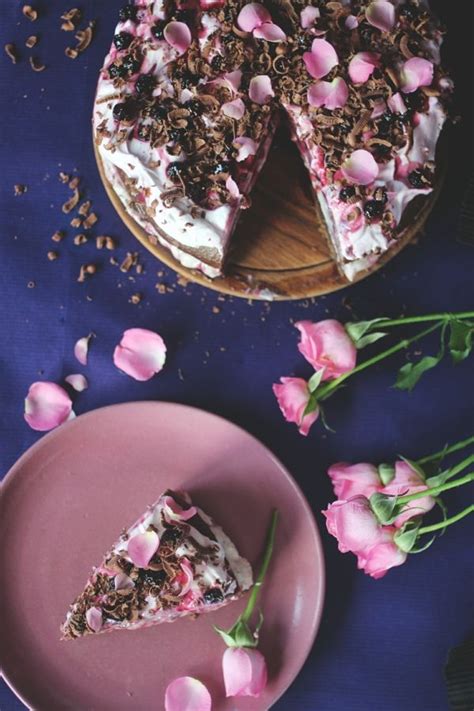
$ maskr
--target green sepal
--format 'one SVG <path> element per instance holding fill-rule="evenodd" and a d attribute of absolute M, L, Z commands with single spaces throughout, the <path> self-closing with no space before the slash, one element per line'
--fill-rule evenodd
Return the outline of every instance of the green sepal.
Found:
<path fill-rule="evenodd" d="M 433 475 L 426 479 L 426 483 L 429 488 L 436 487 L 445 483 L 449 479 L 450 475 L 450 469 L 445 469 L 445 470 L 435 475 Z"/>
<path fill-rule="evenodd" d="M 397 379 L 394 387 L 399 388 L 397 389 L 411 391 L 418 382 L 424 373 L 438 365 L 442 356 L 426 356 L 414 363 L 410 362 L 401 367 L 397 375 Z"/>
<path fill-rule="evenodd" d="M 334 434 L 336 431 L 332 428 L 329 425 L 327 421 L 324 409 L 320 406 L 319 407 L 319 415 L 324 428 L 328 431 Z"/>
<path fill-rule="evenodd" d="M 417 554 L 422 552 L 428 549 L 436 539 L 436 536 L 433 536 L 426 544 L 414 547 L 408 552 L 411 554 Z"/>
<path fill-rule="evenodd" d="M 370 333 L 363 336 L 358 340 L 354 343 L 358 351 L 378 341 L 388 334 L 385 332 L 373 332 L 375 333 Z"/>
<path fill-rule="evenodd" d="M 387 320 L 386 316 L 367 321 L 351 322 L 345 324 L 345 329 L 348 334 L 353 341 L 357 348 L 364 347 L 358 345 L 362 338 L 374 325 Z"/>
<path fill-rule="evenodd" d="M 320 370 L 315 372 L 311 377 L 308 382 L 308 388 L 310 392 L 310 393 L 314 393 L 317 389 L 321 381 L 324 374 L 324 367 Z"/>
<path fill-rule="evenodd" d="M 314 393 L 311 393 L 310 398 L 309 396 L 308 402 L 304 411 L 302 419 L 307 415 L 310 414 L 315 411 L 319 408 L 319 405 L 316 397 Z"/>
<path fill-rule="evenodd" d="M 390 525 L 396 519 L 400 512 L 400 507 L 397 503 L 397 497 L 376 492 L 370 496 L 370 505 L 373 512 L 381 524 L 386 525 Z"/>
<path fill-rule="evenodd" d="M 388 485 L 392 481 L 395 476 L 395 466 L 391 464 L 385 463 L 381 463 L 378 467 L 378 474 L 380 479 L 384 486 Z"/>
<path fill-rule="evenodd" d="M 214 629 L 222 638 L 228 647 L 250 647 L 255 648 L 258 644 L 258 632 L 263 621 L 263 616 L 261 616 L 260 620 L 255 632 L 252 632 L 248 624 L 239 617 L 238 619 L 232 628 L 226 631 L 214 625 Z"/>
<path fill-rule="evenodd" d="M 458 363 L 467 358 L 471 352 L 473 344 L 474 324 L 467 321 L 462 321 L 454 319 L 450 323 L 450 327 L 449 350 L 454 363 Z"/>
<path fill-rule="evenodd" d="M 414 460 L 409 459 L 403 456 L 404 455 L 399 455 L 400 459 L 410 466 L 424 481 L 426 478 L 425 472 L 423 468 Z"/>
<path fill-rule="evenodd" d="M 418 535 L 421 519 L 417 520 L 411 519 L 398 531 L 394 534 L 394 541 L 400 550 L 406 553 L 408 553 L 414 548 Z"/>

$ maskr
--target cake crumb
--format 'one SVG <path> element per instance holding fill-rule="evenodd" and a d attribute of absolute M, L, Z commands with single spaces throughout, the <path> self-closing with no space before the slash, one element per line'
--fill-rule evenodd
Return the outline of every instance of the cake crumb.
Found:
<path fill-rule="evenodd" d="M 22 195 L 27 192 L 27 186 L 22 184 L 15 184 L 14 187 L 14 196 L 18 196 Z"/>
<path fill-rule="evenodd" d="M 166 287 L 164 284 L 160 283 L 156 283 L 155 285 L 155 289 L 161 294 L 165 294 L 166 292 Z"/>
<path fill-rule="evenodd" d="M 52 251 L 52 250 L 47 252 L 47 257 L 49 261 L 53 261 L 57 259 L 58 259 L 59 255 L 56 251 Z"/>
<path fill-rule="evenodd" d="M 25 45 L 26 47 L 31 49 L 32 48 L 37 44 L 38 40 L 38 36 L 34 35 L 30 35 L 25 42 Z"/>
<path fill-rule="evenodd" d="M 64 237 L 64 232 L 58 230 L 51 236 L 52 241 L 57 242 L 61 242 Z"/>
<path fill-rule="evenodd" d="M 27 284 L 27 288 L 32 289 L 36 287 L 36 285 L 35 281 L 30 280 Z"/>
<path fill-rule="evenodd" d="M 137 292 L 133 294 L 132 295 L 129 300 L 132 304 L 139 304 L 142 300 L 142 294 L 138 292 Z"/>
<path fill-rule="evenodd" d="M 37 20 L 38 16 L 38 12 L 30 5 L 24 5 L 22 9 L 23 15 L 32 22 Z"/>
<path fill-rule="evenodd" d="M 29 60 L 29 62 L 32 69 L 36 72 L 41 72 L 45 70 L 46 69 L 46 65 L 41 63 L 40 62 L 36 57 L 31 57 L 30 55 Z"/>
<path fill-rule="evenodd" d="M 64 172 L 61 171 L 59 174 L 59 180 L 64 184 L 69 182 L 70 180 L 70 176 Z"/>
<path fill-rule="evenodd" d="M 134 266 L 137 262 L 137 260 L 138 254 L 136 253 L 127 252 L 125 259 L 123 261 L 120 266 L 120 270 L 125 273 L 129 271 L 133 265 Z"/>
<path fill-rule="evenodd" d="M 80 270 L 79 275 L 77 281 L 80 282 L 84 282 L 88 276 L 93 276 L 96 272 L 97 268 L 95 264 L 85 264 L 80 267 Z"/>
<path fill-rule="evenodd" d="M 16 64 L 18 59 L 17 51 L 15 45 L 12 43 L 7 43 L 4 47 L 5 52 L 12 62 L 14 64 Z"/>
<path fill-rule="evenodd" d="M 91 228 L 98 220 L 98 219 L 97 215 L 93 212 L 91 212 L 86 218 L 83 223 L 83 227 L 87 230 Z"/>
<path fill-rule="evenodd" d="M 91 202 L 92 201 L 88 200 L 84 202 L 83 202 L 79 208 L 78 210 L 78 214 L 84 217 L 88 215 L 91 206 Z"/>
<path fill-rule="evenodd" d="M 75 217 L 70 221 L 70 225 L 75 228 L 81 227 L 82 221 L 79 217 Z"/>
<path fill-rule="evenodd" d="M 219 314 L 221 311 L 219 307 L 215 306 L 213 306 L 212 309 L 212 313 L 215 314 Z"/>
<path fill-rule="evenodd" d="M 84 244 L 88 241 L 88 237 L 85 234 L 81 233 L 74 237 L 74 244 L 77 246 Z"/>

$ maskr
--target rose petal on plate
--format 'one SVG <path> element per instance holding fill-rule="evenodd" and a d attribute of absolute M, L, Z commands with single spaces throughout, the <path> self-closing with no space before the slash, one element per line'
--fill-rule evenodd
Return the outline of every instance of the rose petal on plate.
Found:
<path fill-rule="evenodd" d="M 83 365 L 87 365 L 88 351 L 89 343 L 91 339 L 93 334 L 92 333 L 87 336 L 81 338 L 75 343 L 74 350 L 74 354 L 77 360 Z"/>
<path fill-rule="evenodd" d="M 238 120 L 242 118 L 245 113 L 245 105 L 243 101 L 238 97 L 237 99 L 224 103 L 221 108 L 222 112 L 228 117 Z"/>
<path fill-rule="evenodd" d="M 406 113 L 407 109 L 406 105 L 401 94 L 397 92 L 390 97 L 387 101 L 387 104 L 390 110 L 394 113 L 398 113 L 402 114 Z"/>
<path fill-rule="evenodd" d="M 113 356 L 114 364 L 121 370 L 134 379 L 145 382 L 162 369 L 166 359 L 166 346 L 160 335 L 147 329 L 133 328 L 126 330 L 123 334 L 120 344 L 115 348 Z"/>
<path fill-rule="evenodd" d="M 361 185 L 367 185 L 373 182 L 379 174 L 379 168 L 374 158 L 371 153 L 364 149 L 360 149 L 353 152 L 350 157 L 345 160 L 341 168 L 346 179 L 353 183 Z"/>
<path fill-rule="evenodd" d="M 253 36 L 258 39 L 264 39 L 270 42 L 278 42 L 285 41 L 287 37 L 283 30 L 277 25 L 272 22 L 265 22 L 253 30 Z"/>
<path fill-rule="evenodd" d="M 420 57 L 413 57 L 404 63 L 401 72 L 401 90 L 405 93 L 412 93 L 422 86 L 427 86 L 431 85 L 433 78 L 434 66 L 432 62 Z"/>
<path fill-rule="evenodd" d="M 60 386 L 52 382 L 46 381 L 41 382 L 34 382 L 30 387 L 25 402 L 24 418 L 30 427 L 37 431 L 47 431 L 53 429 L 74 416 L 72 409 L 72 402 L 67 392 Z"/>
<path fill-rule="evenodd" d="M 235 199 L 239 199 L 241 195 L 240 192 L 239 188 L 237 184 L 234 179 L 230 176 L 229 176 L 226 181 L 226 187 L 229 192 L 230 196 Z"/>
<path fill-rule="evenodd" d="M 351 14 L 352 15 L 347 16 L 347 17 L 344 24 L 347 29 L 352 31 L 353 30 L 357 28 L 359 23 L 357 17 Z"/>
<path fill-rule="evenodd" d="M 114 587 L 116 591 L 121 590 L 129 590 L 134 588 L 135 584 L 133 580 L 128 576 L 124 573 L 120 573 L 114 576 Z"/>
<path fill-rule="evenodd" d="M 175 520 L 187 520 L 191 518 L 196 515 L 198 509 L 194 506 L 191 506 L 187 509 L 185 509 L 177 503 L 173 497 L 169 496 L 163 496 L 163 502 L 165 509 L 165 513 L 168 519 Z"/>
<path fill-rule="evenodd" d="M 393 4 L 385 0 L 376 0 L 370 3 L 366 10 L 366 18 L 368 23 L 384 32 L 390 32 L 395 24 L 395 8 Z"/>
<path fill-rule="evenodd" d="M 138 567 L 143 568 L 147 566 L 159 546 L 159 537 L 155 531 L 146 531 L 145 533 L 137 534 L 130 539 L 127 546 L 128 554 L 132 562 Z"/>
<path fill-rule="evenodd" d="M 325 39 L 317 38 L 313 40 L 311 52 L 304 52 L 303 57 L 308 73 L 314 78 L 320 79 L 327 75 L 332 68 L 338 64 L 338 59 L 337 54 L 333 46 Z"/>
<path fill-rule="evenodd" d="M 348 72 L 353 83 L 359 84 L 367 81 L 372 74 L 374 70 L 379 64 L 380 55 L 369 52 L 359 52 L 349 61 Z"/>
<path fill-rule="evenodd" d="M 165 711 L 211 711 L 212 703 L 210 694 L 204 684 L 197 679 L 188 676 L 177 678 L 170 683 L 167 688 L 165 694 Z"/>
<path fill-rule="evenodd" d="M 103 620 L 102 616 L 102 612 L 99 608 L 95 607 L 90 607 L 86 612 L 86 620 L 89 627 L 93 632 L 99 632 L 102 626 Z"/>
<path fill-rule="evenodd" d="M 315 21 L 320 17 L 320 10 L 313 6 L 306 6 L 300 13 L 300 23 L 302 28 L 306 29 L 314 25 Z"/>
<path fill-rule="evenodd" d="M 252 139 L 248 137 L 243 136 L 237 138 L 233 141 L 233 145 L 238 148 L 238 153 L 236 158 L 237 162 L 241 162 L 245 160 L 248 156 L 256 154 L 257 150 L 257 146 L 256 142 Z"/>
<path fill-rule="evenodd" d="M 271 80 L 268 75 L 257 75 L 250 80 L 248 93 L 251 100 L 256 103 L 262 105 L 274 96 Z"/>
<path fill-rule="evenodd" d="M 341 77 L 337 77 L 331 82 L 321 81 L 309 87 L 307 96 L 308 102 L 311 106 L 320 107 L 324 106 L 330 110 L 344 107 L 349 95 L 349 91 L 346 83 Z"/>
<path fill-rule="evenodd" d="M 272 20 L 270 13 L 261 3 L 249 3 L 244 5 L 237 18 L 237 24 L 244 32 L 251 32 L 265 22 L 271 22 Z"/>
<path fill-rule="evenodd" d="M 168 44 L 178 51 L 182 55 L 189 47 L 192 41 L 191 31 L 186 23 L 177 21 L 171 21 L 164 27 L 164 37 Z"/>
<path fill-rule="evenodd" d="M 267 669 L 264 657 L 258 649 L 233 647 L 225 649 L 222 662 L 225 688 L 227 697 L 234 696 L 247 696 L 258 697 L 266 686 L 267 680 Z"/>
<path fill-rule="evenodd" d="M 73 387 L 77 392 L 81 392 L 88 388 L 88 382 L 86 378 L 83 374 L 71 374 L 65 377 L 65 381 Z"/>

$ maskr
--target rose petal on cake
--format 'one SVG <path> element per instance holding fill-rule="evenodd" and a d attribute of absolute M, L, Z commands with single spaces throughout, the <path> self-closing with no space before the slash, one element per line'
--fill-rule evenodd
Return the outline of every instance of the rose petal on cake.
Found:
<path fill-rule="evenodd" d="M 267 75 L 257 75 L 250 80 L 248 93 L 251 100 L 256 103 L 261 105 L 265 104 L 268 100 L 274 96 L 274 93 L 270 77 Z"/>
<path fill-rule="evenodd" d="M 181 597 L 187 594 L 191 588 L 192 583 L 194 578 L 194 572 L 190 562 L 187 558 L 182 558 L 180 562 L 181 569 L 181 573 L 179 575 L 179 582 L 181 589 L 178 595 Z"/>
<path fill-rule="evenodd" d="M 65 381 L 73 387 L 77 392 L 81 392 L 88 388 L 88 382 L 86 378 L 83 374 L 71 374 L 65 377 Z"/>
<path fill-rule="evenodd" d="M 313 40 L 311 52 L 304 52 L 303 57 L 308 73 L 314 78 L 320 79 L 327 75 L 332 68 L 338 64 L 338 59 L 337 54 L 333 46 L 325 39 L 317 38 Z"/>
<path fill-rule="evenodd" d="M 343 107 L 348 99 L 349 91 L 346 83 L 341 77 L 337 77 L 331 82 L 321 81 L 309 87 L 307 96 L 308 102 L 311 106 L 320 107 L 324 106 L 330 110 Z"/>
<path fill-rule="evenodd" d="M 86 612 L 86 620 L 89 627 L 93 632 L 99 632 L 102 626 L 103 620 L 102 616 L 102 612 L 99 608 L 95 607 L 90 607 Z"/>
<path fill-rule="evenodd" d="M 306 6 L 300 13 L 300 23 L 302 28 L 306 29 L 314 25 L 315 21 L 320 17 L 320 10 L 313 6 Z"/>
<path fill-rule="evenodd" d="M 434 66 L 432 62 L 420 57 L 413 57 L 404 63 L 401 72 L 401 90 L 405 93 L 412 93 L 422 86 L 427 86 L 431 85 L 433 78 Z"/>
<path fill-rule="evenodd" d="M 270 42 L 278 42 L 285 41 L 287 37 L 283 30 L 277 25 L 272 22 L 266 22 L 254 29 L 253 33 L 254 37 L 258 39 L 264 39 Z"/>
<path fill-rule="evenodd" d="M 226 181 L 226 187 L 231 197 L 235 199 L 239 199 L 240 197 L 240 191 L 238 186 L 234 179 L 230 176 L 229 176 Z"/>
<path fill-rule="evenodd" d="M 75 343 L 74 350 L 74 354 L 77 360 L 83 365 L 87 365 L 89 343 L 92 337 L 92 333 L 87 336 L 81 338 Z"/>
<path fill-rule="evenodd" d="M 397 92 L 390 97 L 387 101 L 387 104 L 389 108 L 393 113 L 397 113 L 404 114 L 407 110 L 405 103 L 401 94 Z"/>
<path fill-rule="evenodd" d="M 374 158 L 371 153 L 364 149 L 360 149 L 353 152 L 351 156 L 344 161 L 341 168 L 346 179 L 353 183 L 361 185 L 367 185 L 373 182 L 379 174 L 379 168 Z"/>
<path fill-rule="evenodd" d="M 242 70 L 235 70 L 235 71 L 223 74 L 223 77 L 233 91 L 236 92 L 239 90 L 242 78 Z"/>
<path fill-rule="evenodd" d="M 225 103 L 221 107 L 223 114 L 231 118 L 238 120 L 242 118 L 245 113 L 245 105 L 243 101 L 239 98 Z"/>
<path fill-rule="evenodd" d="M 129 576 L 124 573 L 120 573 L 114 576 L 114 586 L 115 590 L 129 590 L 135 588 L 135 583 Z"/>
<path fill-rule="evenodd" d="M 192 506 L 186 509 L 179 505 L 172 496 L 163 496 L 164 512 L 168 519 L 173 520 L 187 520 L 191 518 L 196 515 L 197 511 L 196 507 Z"/>
<path fill-rule="evenodd" d="M 165 26 L 163 34 L 166 42 L 181 54 L 185 53 L 192 41 L 191 31 L 186 23 L 177 21 L 171 21 Z"/>
<path fill-rule="evenodd" d="M 167 688 L 165 694 L 165 711 L 211 711 L 212 704 L 212 700 L 209 692 L 203 683 L 197 679 L 188 676 L 177 678 L 170 683 Z"/>
<path fill-rule="evenodd" d="M 270 13 L 261 3 L 249 3 L 242 8 L 237 18 L 237 23 L 240 28 L 241 29 L 246 32 L 253 32 L 254 29 L 266 22 L 271 22 L 272 20 Z"/>
<path fill-rule="evenodd" d="M 145 382 L 162 369 L 166 359 L 166 346 L 160 335 L 147 329 L 133 328 L 126 330 L 123 334 L 120 344 L 115 348 L 113 356 L 114 364 L 121 370 L 134 379 Z"/>
<path fill-rule="evenodd" d="M 379 64 L 380 55 L 369 52 L 359 52 L 349 61 L 348 72 L 351 79 L 355 84 L 366 82 L 372 74 L 374 70 Z"/>
<path fill-rule="evenodd" d="M 132 562 L 138 567 L 143 568 L 147 566 L 159 546 L 159 537 L 155 531 L 146 531 L 145 533 L 137 534 L 130 539 L 127 546 L 128 554 Z"/>
<path fill-rule="evenodd" d="M 233 145 L 238 148 L 238 153 L 236 159 L 237 162 L 240 162 L 246 159 L 248 156 L 253 155 L 257 152 L 257 146 L 256 142 L 252 139 L 248 137 L 243 136 L 237 138 L 233 141 Z"/>
<path fill-rule="evenodd" d="M 52 382 L 46 381 L 41 382 L 34 382 L 30 387 L 25 402 L 24 418 L 30 427 L 37 431 L 47 431 L 53 429 L 74 416 L 72 409 L 72 402 L 67 392 L 60 386 Z"/>
<path fill-rule="evenodd" d="M 384 114 L 387 109 L 387 105 L 385 101 L 382 99 L 376 99 L 374 102 L 373 109 L 371 115 L 371 119 L 374 119 L 379 117 Z"/>
<path fill-rule="evenodd" d="M 390 32 L 395 24 L 395 8 L 393 4 L 385 0 L 376 0 L 370 3 L 366 10 L 366 19 L 371 25 L 384 32 Z"/>
<path fill-rule="evenodd" d="M 346 28 L 352 31 L 353 30 L 357 28 L 359 24 L 357 17 L 351 14 L 352 15 L 347 16 L 347 17 L 344 24 Z"/>

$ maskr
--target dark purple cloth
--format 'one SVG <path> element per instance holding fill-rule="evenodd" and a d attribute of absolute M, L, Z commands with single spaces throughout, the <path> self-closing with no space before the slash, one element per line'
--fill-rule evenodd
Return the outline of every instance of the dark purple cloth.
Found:
<path fill-rule="evenodd" d="M 204 408 L 242 425 L 275 451 L 302 486 L 314 510 L 323 539 L 327 568 L 327 597 L 320 632 L 304 669 L 276 708 L 282 711 L 373 711 L 443 711 L 448 705 L 442 672 L 449 648 L 462 642 L 472 624 L 472 553 L 466 544 L 474 529 L 467 520 L 455 526 L 429 550 L 376 582 L 356 570 L 354 557 L 338 553 L 335 539 L 328 537 L 320 511 L 332 497 L 325 469 L 335 461 L 392 460 L 398 452 L 416 458 L 472 432 L 474 379 L 472 360 L 454 367 L 447 361 L 425 376 L 412 395 L 391 389 L 401 356 L 357 377 L 327 404 L 329 424 L 338 431 L 331 435 L 317 423 L 306 440 L 282 419 L 270 387 L 280 376 L 294 373 L 308 376 L 311 371 L 296 349 L 297 333 L 291 322 L 301 319 L 391 316 L 473 308 L 473 249 L 456 239 L 460 197 L 469 157 L 472 117 L 467 99 L 460 104 L 465 116 L 464 126 L 454 131 L 449 153 L 448 180 L 420 243 L 407 249 L 380 272 L 357 286 L 318 300 L 265 304 L 225 298 L 198 286 L 177 287 L 176 275 L 139 249 L 147 273 L 135 279 L 108 264 L 109 253 L 97 252 L 93 243 L 75 248 L 68 218 L 60 210 L 70 191 L 58 181 L 58 171 L 77 171 L 100 219 L 96 234 L 110 234 L 120 242 L 119 257 L 138 246 L 115 213 L 102 188 L 94 160 L 91 137 L 91 111 L 98 70 L 108 48 L 120 2 L 82 0 L 85 18 L 98 17 L 93 45 L 74 62 L 63 55 L 72 35 L 59 30 L 60 15 L 69 6 L 58 0 L 36 2 L 41 19 L 32 24 L 21 15 L 21 3 L 3 0 L 0 5 L 1 45 L 15 41 L 22 59 L 15 67 L 2 55 L 0 84 L 2 116 L 1 288 L 0 453 L 3 474 L 24 450 L 40 438 L 23 421 L 23 399 L 31 382 L 42 378 L 55 381 L 81 369 L 72 354 L 76 338 L 95 331 L 89 366 L 90 389 L 77 397 L 77 414 L 108 404 L 136 400 L 172 400 Z M 124 329 L 136 326 L 156 329 L 168 343 L 169 355 L 164 373 L 144 384 L 120 374 L 112 365 L 111 354 Z M 444 11 L 450 30 L 448 53 L 462 98 L 473 84 L 468 75 L 472 25 L 467 4 L 448 3 Z M 75 282 L 81 263 L 99 261 L 101 273 L 85 284 Z M 23 707 L 4 683 L 0 688 L 1 711 Z M 446 497 L 452 513 L 466 505 L 467 491 L 457 491 Z M 48 65 L 42 74 L 31 71 L 27 55 L 33 54 Z M 24 39 L 33 32 L 40 35 L 39 45 L 31 52 L 24 47 Z M 59 246 L 51 241 L 52 233 L 66 227 L 68 236 Z M 145 295 L 139 307 L 128 302 L 131 294 L 138 291 Z M 27 194 L 14 198 L 13 185 L 27 184 Z M 154 285 L 159 280 L 173 291 L 159 295 Z M 51 263 L 45 254 L 54 248 L 61 256 Z"/>

